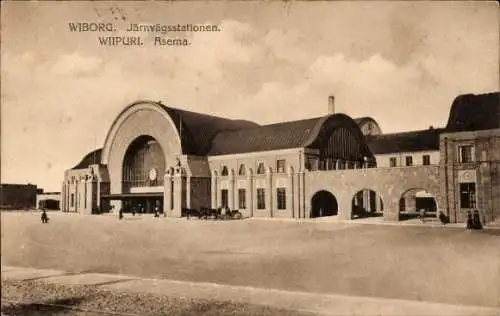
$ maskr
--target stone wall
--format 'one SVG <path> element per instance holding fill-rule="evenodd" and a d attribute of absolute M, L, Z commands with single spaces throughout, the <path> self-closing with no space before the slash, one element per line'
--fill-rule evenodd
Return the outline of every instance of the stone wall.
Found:
<path fill-rule="evenodd" d="M 362 169 L 307 172 L 305 175 L 305 211 L 311 209 L 311 200 L 316 192 L 323 190 L 328 191 L 334 195 L 337 201 L 339 210 L 339 216 L 343 219 L 351 219 L 352 203 L 353 199 L 358 192 L 365 189 L 374 191 L 381 199 L 384 206 L 384 218 L 388 220 L 399 220 L 399 201 L 407 191 L 418 188 L 427 191 L 435 197 L 438 211 L 442 209 L 443 205 L 443 201 L 440 189 L 439 178 L 439 166 L 414 166 L 412 167 L 388 168 L 372 168 Z"/>

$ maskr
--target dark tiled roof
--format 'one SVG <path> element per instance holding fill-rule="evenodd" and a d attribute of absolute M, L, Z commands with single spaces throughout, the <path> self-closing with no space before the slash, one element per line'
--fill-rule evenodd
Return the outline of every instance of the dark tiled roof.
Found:
<path fill-rule="evenodd" d="M 471 94 L 461 95 L 456 98 L 451 106 L 450 113 L 446 128 L 446 132 L 470 131 L 500 128 L 500 92 L 491 93 L 478 95 Z"/>
<path fill-rule="evenodd" d="M 439 135 L 445 130 L 441 129 L 432 129 L 400 133 L 378 135 L 372 136 L 366 136 L 366 141 L 371 152 L 376 155 L 379 154 L 383 154 L 403 152 L 410 152 L 432 150 L 439 150 Z"/>
<path fill-rule="evenodd" d="M 98 149 L 89 153 L 81 160 L 79 164 L 72 168 L 73 170 L 78 169 L 84 169 L 89 167 L 90 165 L 95 164 L 100 164 L 101 160 L 101 155 L 102 149 Z"/>
<path fill-rule="evenodd" d="M 192 112 L 173 108 L 160 104 L 170 116 L 174 122 L 182 139 L 182 148 L 184 154 L 197 155 L 206 155 L 211 147 L 212 141 L 216 134 L 220 132 L 258 127 L 259 125 L 253 122 L 242 120 L 233 120 L 209 115 Z"/>
<path fill-rule="evenodd" d="M 359 141 L 364 143 L 364 138 L 355 121 L 345 114 L 335 114 L 333 115 L 261 126 L 254 128 L 220 132 L 215 137 L 210 148 L 209 155 L 221 155 L 265 151 L 318 146 L 317 142 L 324 138 L 324 133 L 341 126 L 354 129 Z"/>
<path fill-rule="evenodd" d="M 307 142 L 316 130 L 319 123 L 325 119 L 325 117 L 315 118 L 261 126 L 254 128 L 244 129 L 233 131 L 226 131 L 218 133 L 214 139 L 208 155 L 218 155 L 242 153 L 304 147 Z"/>

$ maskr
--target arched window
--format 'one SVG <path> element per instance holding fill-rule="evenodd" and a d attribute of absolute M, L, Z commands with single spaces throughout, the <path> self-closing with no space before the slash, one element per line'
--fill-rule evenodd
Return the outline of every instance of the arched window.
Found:
<path fill-rule="evenodd" d="M 244 175 L 246 174 L 245 165 L 243 164 L 241 164 L 239 168 L 238 175 Z"/>
<path fill-rule="evenodd" d="M 265 172 L 264 164 L 265 163 L 261 162 L 258 164 L 257 173 L 258 174 L 264 174 Z"/>
<path fill-rule="evenodd" d="M 228 176 L 228 170 L 226 166 L 223 166 L 221 173 L 221 176 Z"/>

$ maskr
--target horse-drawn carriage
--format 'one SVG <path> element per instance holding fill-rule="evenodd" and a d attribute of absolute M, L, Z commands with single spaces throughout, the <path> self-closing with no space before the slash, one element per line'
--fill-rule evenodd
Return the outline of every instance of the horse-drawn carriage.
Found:
<path fill-rule="evenodd" d="M 192 216 L 201 219 L 209 220 L 207 219 L 221 220 L 242 219 L 242 213 L 238 210 L 234 210 L 219 208 L 215 209 L 203 207 L 198 209 L 183 208 L 181 212 L 181 217 L 185 217 L 189 220 Z"/>

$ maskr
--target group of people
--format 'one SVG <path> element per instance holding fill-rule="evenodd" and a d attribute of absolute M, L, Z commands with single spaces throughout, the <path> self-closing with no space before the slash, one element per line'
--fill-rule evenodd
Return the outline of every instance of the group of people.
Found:
<path fill-rule="evenodd" d="M 160 216 L 160 210 L 158 206 L 156 206 L 153 213 L 155 218 L 159 218 Z M 124 210 L 120 208 L 120 209 L 118 213 L 118 219 L 121 220 L 124 218 L 123 211 Z M 140 206 L 139 207 L 139 212 L 137 212 L 140 215 L 144 213 L 144 208 Z M 136 213 L 136 209 L 135 207 L 134 207 L 133 206 L 131 212 L 134 217 Z"/>
<path fill-rule="evenodd" d="M 469 229 L 475 229 L 479 230 L 484 228 L 483 227 L 478 210 L 474 210 L 473 212 L 469 211 L 468 210 L 467 215 L 466 228 Z"/>

